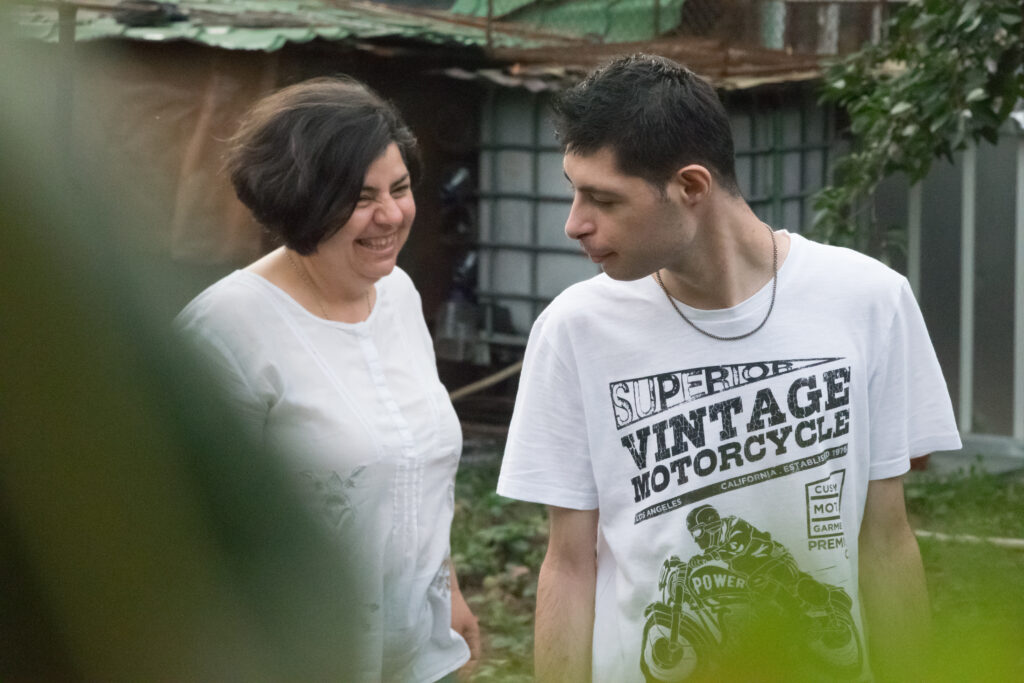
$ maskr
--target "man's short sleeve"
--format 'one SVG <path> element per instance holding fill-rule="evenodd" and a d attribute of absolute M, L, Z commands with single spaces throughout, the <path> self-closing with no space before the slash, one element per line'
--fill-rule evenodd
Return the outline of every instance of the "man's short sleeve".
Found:
<path fill-rule="evenodd" d="M 535 324 L 529 339 L 497 490 L 503 496 L 560 507 L 585 510 L 599 507 L 589 450 L 580 381 L 565 344 L 560 344 L 546 315 L 542 315 Z"/>
<path fill-rule="evenodd" d="M 889 330 L 879 330 L 879 345 L 869 383 L 871 463 L 869 477 L 874 480 L 904 474 L 909 466 L 909 459 L 939 450 L 955 450 L 961 447 L 948 390 L 919 308 L 906 280 L 902 280 L 895 311 Z"/>

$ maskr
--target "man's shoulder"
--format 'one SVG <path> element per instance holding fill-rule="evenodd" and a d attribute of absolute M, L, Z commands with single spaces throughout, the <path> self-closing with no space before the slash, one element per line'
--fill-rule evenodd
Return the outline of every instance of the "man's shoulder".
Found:
<path fill-rule="evenodd" d="M 807 278 L 814 282 L 816 287 L 838 286 L 847 292 L 855 292 L 864 296 L 890 296 L 900 291 L 906 281 L 905 277 L 887 265 L 874 258 L 850 248 L 820 243 L 798 235 L 793 235 L 794 244 L 805 252 L 800 260 L 800 276 Z"/>
<path fill-rule="evenodd" d="M 800 235 L 793 235 L 792 239 L 807 252 L 807 262 L 819 268 L 865 271 L 883 277 L 901 278 L 900 274 L 887 265 L 876 259 L 863 253 L 847 247 L 822 243 Z"/>
<path fill-rule="evenodd" d="M 555 297 L 542 313 L 541 317 L 550 320 L 575 319 L 583 318 L 593 315 L 612 316 L 629 305 L 628 300 L 636 295 L 639 281 L 621 281 L 615 280 L 602 273 L 591 278 L 572 284 Z"/>
<path fill-rule="evenodd" d="M 615 280 L 602 273 L 586 280 L 570 285 L 553 299 L 537 318 L 531 329 L 530 338 L 536 341 L 544 340 L 559 347 L 565 344 L 588 346 L 612 330 L 628 325 L 638 305 L 645 296 L 643 281 L 621 281 Z"/>

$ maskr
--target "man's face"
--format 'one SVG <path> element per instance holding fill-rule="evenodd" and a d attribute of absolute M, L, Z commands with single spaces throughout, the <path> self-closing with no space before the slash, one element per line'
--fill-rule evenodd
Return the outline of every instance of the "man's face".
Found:
<path fill-rule="evenodd" d="M 637 280 L 673 262 L 688 239 L 685 208 L 671 190 L 672 182 L 667 184 L 668 192 L 664 195 L 643 178 L 624 174 L 618 170 L 614 153 L 607 147 L 590 155 L 582 156 L 570 153 L 564 156 L 564 171 L 574 190 L 574 201 L 565 228 L 568 237 L 579 242 L 591 260 L 600 265 L 606 274 L 617 280 Z"/>

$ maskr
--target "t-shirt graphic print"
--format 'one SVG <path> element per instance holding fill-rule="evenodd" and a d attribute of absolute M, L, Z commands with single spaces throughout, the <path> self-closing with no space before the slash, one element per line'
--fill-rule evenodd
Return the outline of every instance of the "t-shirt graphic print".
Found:
<path fill-rule="evenodd" d="M 919 309 L 905 277 L 862 255 L 790 235 L 791 249 L 779 271 L 778 299 L 767 325 L 755 335 L 726 343 L 702 336 L 679 319 L 652 278 L 616 282 L 603 274 L 568 288 L 543 311 L 531 331 L 498 484 L 501 495 L 568 509 L 598 510 L 591 674 L 595 683 L 640 683 L 653 680 L 767 680 L 769 671 L 737 671 L 738 662 L 770 655 L 785 680 L 871 680 L 858 593 L 859 535 L 870 481 L 903 475 L 912 456 L 960 447 L 949 397 Z M 771 284 L 731 309 L 685 312 L 704 328 L 723 337 L 740 334 L 762 319 L 771 301 Z"/>
<path fill-rule="evenodd" d="M 658 598 L 645 608 L 640 667 L 647 682 L 664 682 L 713 678 L 722 662 L 734 662 L 764 643 L 763 639 L 752 644 L 744 637 L 770 629 L 788 634 L 774 643 L 774 653 L 752 653 L 813 670 L 833 681 L 860 673 L 862 662 L 861 640 L 851 612 L 853 600 L 842 588 L 821 582 L 800 569 L 790 552 L 768 534 L 736 516 L 723 517 L 711 504 L 695 507 L 687 516 L 687 527 L 703 551 L 684 560 L 674 555 L 664 561 L 658 586 Z"/>
<path fill-rule="evenodd" d="M 623 447 L 628 450 L 639 472 L 631 481 L 636 502 L 653 501 L 635 514 L 637 523 L 724 492 L 817 467 L 847 454 L 845 436 L 849 431 L 849 366 L 815 372 L 816 368 L 842 359 L 833 358 L 757 362 L 696 368 L 611 383 L 611 400 Z M 816 445 L 829 447 L 795 461 L 782 461 L 777 456 L 785 455 L 793 444 L 802 450 Z M 698 481 L 712 474 L 735 468 L 737 475 L 696 489 L 690 479 Z M 792 373 L 793 377 L 783 395 L 777 396 L 771 387 L 761 385 L 767 380 Z M 719 428 L 721 442 L 710 448 L 707 433 L 714 422 Z M 633 430 L 631 425 L 654 416 L 662 418 Z M 749 387 L 753 396 L 744 397 L 728 390 Z M 656 499 L 658 494 L 686 489 L 685 493 Z M 763 461 L 769 466 L 753 471 L 747 466 Z"/>
<path fill-rule="evenodd" d="M 751 643 L 742 641 L 755 629 L 785 630 L 788 636 L 775 644 L 773 655 L 785 660 L 812 661 L 816 670 L 834 679 L 859 674 L 863 662 L 860 637 L 851 612 L 852 597 L 842 588 L 818 580 L 800 568 L 792 554 L 767 531 L 738 516 L 724 515 L 715 505 L 704 502 L 732 491 L 776 479 L 812 472 L 814 478 L 804 484 L 809 548 L 843 548 L 846 543 L 840 511 L 845 469 L 834 469 L 848 453 L 850 368 L 839 357 L 763 361 L 694 368 L 613 382 L 609 388 L 615 424 L 638 472 L 630 481 L 636 505 L 634 524 L 687 508 L 685 529 L 697 547 L 685 560 L 674 554 L 663 561 L 654 600 L 645 608 L 639 667 L 647 681 L 675 681 L 712 677 L 721 662 L 735 661 Z M 720 473 L 712 485 L 700 481 Z"/>

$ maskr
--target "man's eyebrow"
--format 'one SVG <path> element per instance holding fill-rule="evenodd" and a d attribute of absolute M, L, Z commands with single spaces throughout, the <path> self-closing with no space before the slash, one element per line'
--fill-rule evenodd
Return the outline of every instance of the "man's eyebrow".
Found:
<path fill-rule="evenodd" d="M 566 178 L 574 190 L 587 193 L 588 194 L 598 194 L 614 198 L 619 198 L 623 196 L 621 192 L 608 187 L 604 187 L 591 185 L 575 185 L 569 177 L 563 172 Z"/>

